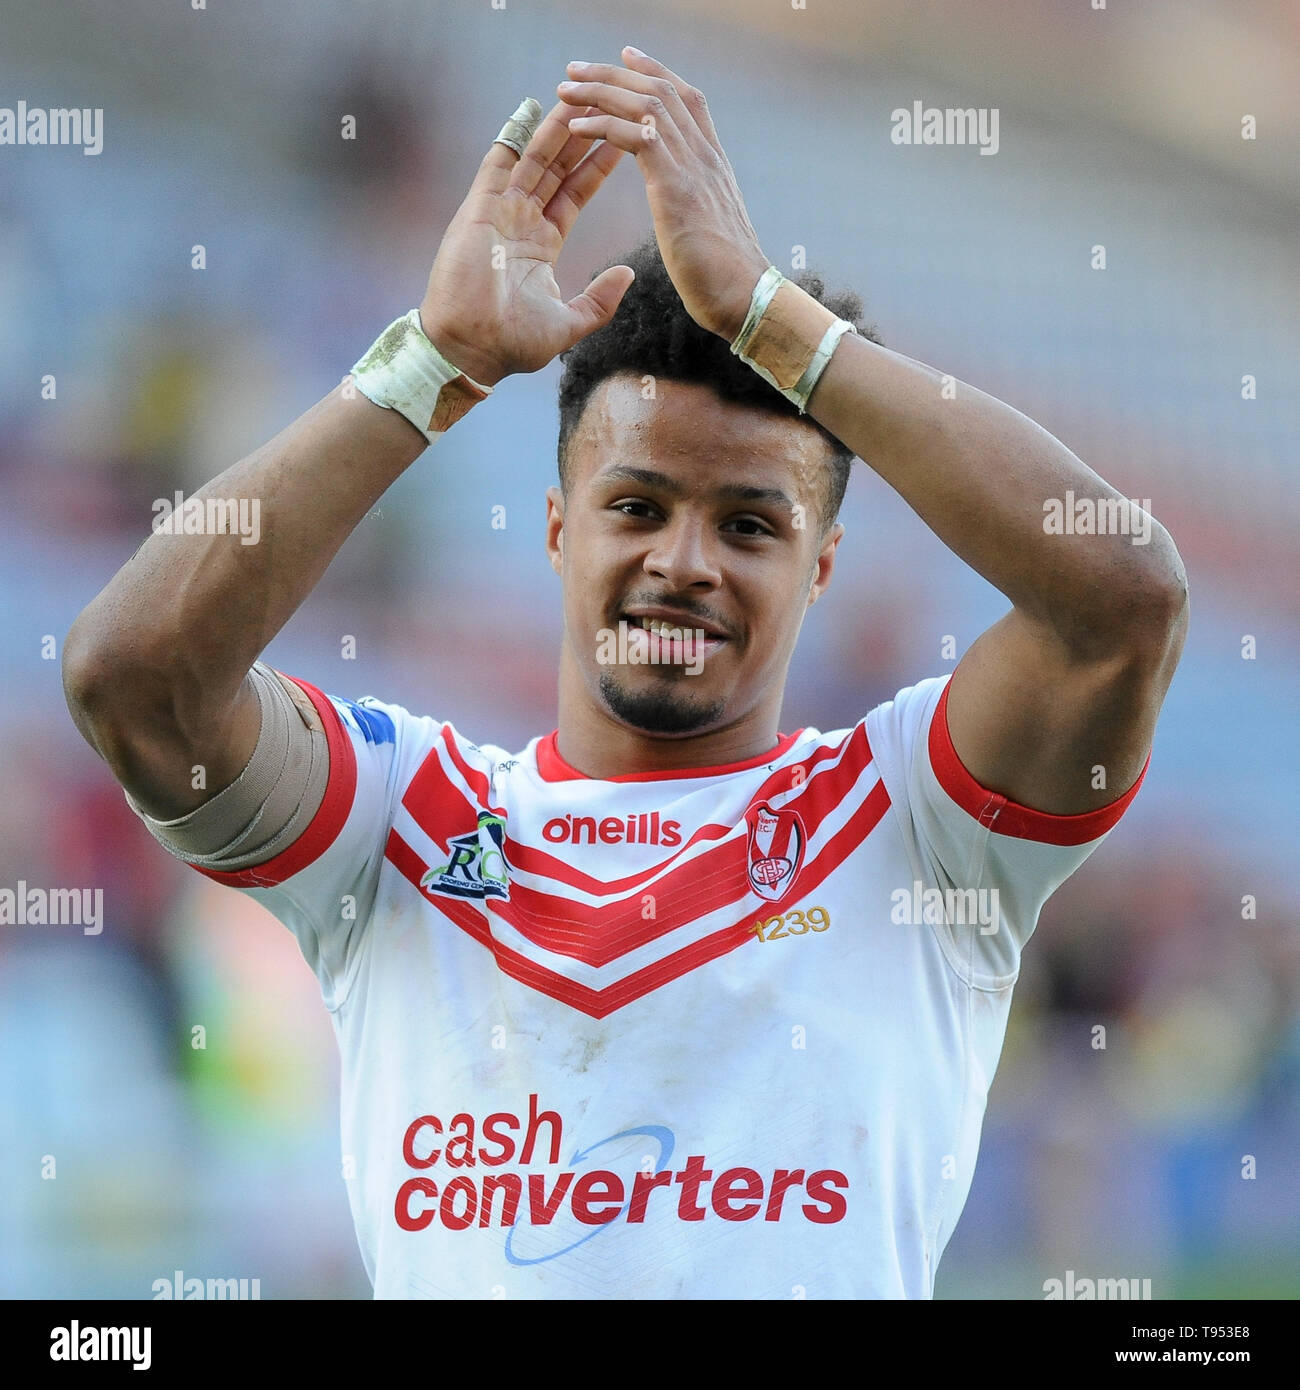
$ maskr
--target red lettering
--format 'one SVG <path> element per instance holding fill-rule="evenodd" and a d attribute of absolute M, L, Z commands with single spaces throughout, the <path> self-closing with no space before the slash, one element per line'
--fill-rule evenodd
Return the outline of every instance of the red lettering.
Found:
<path fill-rule="evenodd" d="M 774 1174 L 770 1191 L 768 1204 L 764 1220 L 779 1221 L 785 1192 L 789 1187 L 802 1185 L 806 1171 L 802 1169 L 792 1171 L 777 1168 Z"/>
<path fill-rule="evenodd" d="M 632 1196 L 627 1219 L 629 1223 L 639 1223 L 644 1221 L 649 1194 L 655 1188 L 661 1186 L 671 1186 L 673 1179 L 672 1172 L 664 1171 L 651 1174 L 639 1170 L 635 1176 Z"/>
<path fill-rule="evenodd" d="M 608 1170 L 596 1170 L 584 1174 L 579 1178 L 574 1188 L 572 1202 L 574 1214 L 578 1221 L 586 1224 L 599 1225 L 608 1223 L 616 1218 L 624 1200 L 624 1188 L 621 1179 L 614 1173 Z M 599 1211 L 595 1210 L 593 1203 L 606 1203 L 606 1209 Z M 604 1190 L 595 1191 L 597 1187 Z"/>
<path fill-rule="evenodd" d="M 705 1219 L 706 1212 L 697 1202 L 700 1185 L 713 1177 L 711 1171 L 704 1168 L 705 1158 L 697 1154 L 688 1157 L 682 1171 L 676 1175 L 676 1181 L 682 1185 L 682 1192 L 679 1201 L 678 1214 L 681 1220 L 698 1221 Z"/>
<path fill-rule="evenodd" d="M 482 1181 L 482 1200 L 479 1217 L 479 1226 L 491 1225 L 491 1215 L 494 1195 L 499 1188 L 504 1194 L 500 1226 L 513 1226 L 522 1192 L 522 1179 L 518 1173 L 487 1174 Z"/>
<path fill-rule="evenodd" d="M 570 842 L 576 844 L 584 842 L 591 844 L 599 843 L 661 844 L 673 848 L 681 843 L 680 822 L 671 820 L 661 823 L 659 812 L 627 815 L 625 822 L 613 816 L 599 820 L 589 816 L 555 817 L 544 823 L 541 834 L 547 842 L 555 844 Z"/>
<path fill-rule="evenodd" d="M 474 1166 L 476 1162 L 473 1147 L 475 1128 L 473 1117 L 469 1114 L 463 1112 L 454 1116 L 450 1124 L 452 1132 L 460 1125 L 463 1132 L 449 1136 L 445 1149 L 445 1158 L 448 1166 Z M 452 1153 L 455 1148 L 458 1152 Z"/>
<path fill-rule="evenodd" d="M 568 1198 L 573 1218 L 585 1226 L 603 1226 L 625 1215 L 628 1224 L 644 1224 L 652 1191 L 680 1185 L 677 1218 L 694 1223 L 705 1219 L 709 1205 L 718 1218 L 731 1222 L 753 1220 L 764 1207 L 764 1221 L 780 1221 L 787 1192 L 802 1187 L 808 1200 L 800 1205 L 804 1218 L 817 1224 L 834 1224 L 846 1219 L 850 1179 L 838 1169 L 776 1169 L 768 1184 L 759 1171 L 749 1167 L 729 1167 L 715 1178 L 704 1155 L 688 1155 L 679 1171 L 636 1172 L 629 1186 L 614 1170 L 558 1171 L 548 1193 L 547 1173 L 490 1173 L 478 1184 L 471 1175 L 454 1176 L 441 1186 L 426 1177 L 410 1177 L 401 1184 L 394 1201 L 394 1218 L 404 1232 L 424 1231 L 438 1220 L 448 1230 L 516 1224 L 527 1178 L 528 1218 L 532 1225 L 551 1225 Z M 495 1112 L 481 1122 L 479 1148 L 474 1148 L 478 1123 L 470 1112 L 456 1113 L 445 1132 L 438 1116 L 419 1115 L 403 1132 L 402 1151 L 406 1164 L 415 1169 L 430 1169 L 444 1156 L 449 1167 L 499 1166 L 511 1162 L 530 1164 L 536 1151 L 538 1164 L 559 1165 L 563 1142 L 563 1119 L 558 1111 L 541 1109 L 539 1094 L 531 1093 L 526 1123 L 511 1112 Z M 425 1154 L 419 1149 L 442 1138 L 442 1143 Z"/>
<path fill-rule="evenodd" d="M 549 1199 L 544 1199 L 545 1187 L 545 1174 L 529 1174 L 529 1201 L 532 1223 L 538 1225 L 550 1225 L 574 1177 L 573 1172 L 567 1171 L 558 1175 L 555 1186 Z"/>
<path fill-rule="evenodd" d="M 756 1171 L 748 1168 L 731 1168 L 719 1175 L 711 1191 L 711 1201 L 714 1211 L 725 1220 L 740 1221 L 751 1219 L 761 1208 L 761 1200 L 747 1200 L 742 1207 L 732 1205 L 736 1199 L 761 1199 L 764 1191 L 763 1179 Z"/>
<path fill-rule="evenodd" d="M 477 1191 L 474 1180 L 467 1176 L 459 1176 L 447 1183 L 443 1191 L 439 1212 L 442 1223 L 448 1230 L 464 1230 L 473 1223 L 477 1205 Z M 466 1211 L 462 1214 L 456 1214 L 456 1196 L 462 1192 L 466 1194 Z"/>
<path fill-rule="evenodd" d="M 431 1167 L 438 1161 L 441 1151 L 435 1147 L 426 1158 L 421 1158 L 416 1155 L 414 1148 L 415 1137 L 423 1126 L 429 1126 L 436 1134 L 441 1135 L 443 1131 L 439 1120 L 435 1116 L 428 1115 L 416 1118 L 407 1129 L 403 1141 L 403 1155 L 408 1166 L 421 1169 Z"/>
<path fill-rule="evenodd" d="M 843 1220 L 847 1210 L 847 1200 L 837 1192 L 827 1192 L 828 1187 L 848 1188 L 849 1180 L 845 1174 L 837 1170 L 819 1170 L 808 1177 L 806 1187 L 808 1195 L 817 1203 L 824 1203 L 827 1208 L 826 1212 L 811 1204 L 804 1204 L 802 1210 L 807 1219 L 819 1224 L 829 1224 Z"/>
<path fill-rule="evenodd" d="M 434 1207 L 427 1206 L 417 1214 L 411 1214 L 409 1205 L 411 1197 L 418 1191 L 433 1199 L 437 1197 L 437 1187 L 432 1180 L 417 1177 L 406 1180 L 398 1190 L 395 1203 L 395 1219 L 400 1228 L 409 1232 L 423 1230 L 432 1222 L 434 1215 Z"/>
<path fill-rule="evenodd" d="M 484 1121 L 482 1135 L 486 1143 L 498 1144 L 502 1147 L 500 1154 L 490 1154 L 481 1146 L 479 1150 L 479 1157 L 486 1166 L 499 1166 L 510 1161 L 514 1157 L 515 1141 L 512 1136 L 499 1133 L 502 1128 L 518 1130 L 521 1122 L 515 1115 L 504 1112 L 497 1112 L 488 1116 Z"/>
<path fill-rule="evenodd" d="M 549 1110 L 539 1114 L 537 1110 L 538 1094 L 531 1094 L 529 1098 L 529 1119 L 524 1142 L 520 1155 L 520 1162 L 525 1165 L 531 1162 L 537 1131 L 542 1123 L 548 1123 L 551 1127 L 552 1138 L 549 1162 L 556 1165 L 559 1161 L 561 1142 L 562 1122 L 558 1113 Z"/>

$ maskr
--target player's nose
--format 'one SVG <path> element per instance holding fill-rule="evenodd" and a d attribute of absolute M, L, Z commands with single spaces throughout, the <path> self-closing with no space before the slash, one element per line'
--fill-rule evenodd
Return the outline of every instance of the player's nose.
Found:
<path fill-rule="evenodd" d="M 717 541 L 711 525 L 702 519 L 683 515 L 678 517 L 656 532 L 652 546 L 646 555 L 644 566 L 646 573 L 676 590 L 684 590 L 698 586 L 719 587 L 722 578 L 717 551 Z"/>

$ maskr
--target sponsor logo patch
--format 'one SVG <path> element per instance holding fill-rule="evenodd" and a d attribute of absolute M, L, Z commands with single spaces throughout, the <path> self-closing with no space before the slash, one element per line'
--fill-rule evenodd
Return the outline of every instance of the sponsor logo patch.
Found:
<path fill-rule="evenodd" d="M 509 898 L 509 865 L 504 854 L 505 823 L 502 817 L 480 810 L 476 831 L 451 838 L 448 843 L 448 862 L 425 871 L 419 883 L 423 891 L 461 898 Z"/>

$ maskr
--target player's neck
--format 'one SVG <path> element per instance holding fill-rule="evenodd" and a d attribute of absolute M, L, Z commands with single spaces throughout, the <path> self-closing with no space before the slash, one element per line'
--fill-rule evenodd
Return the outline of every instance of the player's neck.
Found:
<path fill-rule="evenodd" d="M 556 750 L 563 762 L 589 778 L 606 779 L 632 774 L 721 768 L 755 759 L 779 746 L 780 691 L 728 727 L 697 735 L 651 735 L 623 725 L 593 697 L 569 663 L 562 660 L 559 687 L 559 712 Z"/>

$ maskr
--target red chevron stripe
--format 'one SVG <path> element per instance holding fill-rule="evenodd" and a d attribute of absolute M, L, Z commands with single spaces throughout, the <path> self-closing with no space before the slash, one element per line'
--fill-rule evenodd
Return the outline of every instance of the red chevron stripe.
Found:
<path fill-rule="evenodd" d="M 703 866 L 696 878 L 666 875 L 663 888 L 656 884 L 630 899 L 593 908 L 552 894 L 541 893 L 512 881 L 510 900 L 494 904 L 500 916 L 538 946 L 594 966 L 603 965 L 676 929 L 682 920 L 695 919 L 748 895 L 750 890 L 746 873 L 747 838 L 743 833 L 682 869 Z M 643 917 L 643 898 L 653 898 L 653 917 Z"/>
<path fill-rule="evenodd" d="M 811 834 L 820 820 L 848 792 L 872 758 L 863 721 L 837 744 L 820 746 L 804 759 L 774 772 L 758 787 L 750 801 L 764 800 L 801 784 L 811 784 L 797 803 Z M 701 828 L 657 865 L 619 879 L 601 880 L 573 867 L 570 863 L 537 847 L 510 842 L 509 862 L 522 871 L 553 879 L 559 886 L 607 897 L 629 893 L 648 882 L 692 846 L 707 840 L 721 840 L 731 833 L 732 827 L 711 822 Z M 449 824 L 451 834 L 464 833 L 478 812 L 447 774 L 435 749 L 430 751 L 412 779 L 401 802 L 423 830 L 441 845 L 447 843 Z M 467 767 L 457 753 L 456 764 L 486 805 L 489 789 L 487 778 Z M 702 857 L 680 867 L 680 873 L 695 876 L 710 872 Z M 820 762 L 837 757 L 839 766 L 823 772 L 813 782 L 811 775 Z M 530 888 L 548 917 L 552 895 Z M 444 729 L 444 739 L 454 751 L 454 742 Z M 660 882 L 655 892 L 662 895 L 666 886 Z M 506 814 L 498 808 L 491 808 L 495 814 Z"/>
<path fill-rule="evenodd" d="M 479 804 L 493 814 L 504 815 L 503 811 L 490 805 L 491 790 L 489 779 L 482 771 L 472 768 L 464 759 L 457 745 L 450 726 L 445 724 L 442 728 L 442 740 L 454 764 L 478 797 Z"/>
<path fill-rule="evenodd" d="M 689 905 L 691 920 L 744 897 L 749 890 L 745 866 L 748 842 L 725 826 L 710 826 L 705 829 L 731 838 L 667 873 L 653 886 L 654 916 L 647 921 L 643 916 L 643 894 L 593 906 L 514 882 L 510 900 L 493 904 L 499 915 L 536 946 L 600 967 L 676 929 Z M 850 791 L 872 759 L 863 722 L 838 744 L 819 749 L 802 762 L 774 773 L 752 794 L 750 806 L 797 784 L 807 787 L 794 802 L 807 824 L 815 827 Z M 445 845 L 453 834 L 462 833 L 476 811 L 431 752 L 418 774 L 418 797 L 408 792 L 403 803 L 434 842 Z M 524 867 L 528 859 L 517 842 L 509 842 L 507 857 L 516 867 Z M 810 778 L 806 770 L 838 754 L 838 764 Z M 617 892 L 614 884 L 580 875 L 599 893 Z M 650 873 L 641 873 L 615 883 L 645 882 Z M 562 861 L 554 860 L 567 880 L 575 875 Z M 684 845 L 663 862 L 669 864 L 681 855 Z M 698 843 L 699 832 L 686 843 Z"/>
<path fill-rule="evenodd" d="M 564 859 L 559 858 L 538 847 L 512 843 L 512 863 L 523 871 L 555 880 L 566 887 L 579 889 L 590 894 L 610 896 L 630 892 L 647 882 L 690 847 L 705 840 L 721 840 L 731 832 L 732 827 L 711 822 L 703 826 L 659 864 L 620 879 L 604 880 L 587 875 Z M 777 770 L 768 777 L 754 795 L 762 800 L 807 781 L 818 764 L 841 755 L 852 738 L 853 734 L 836 745 L 819 745 L 807 758 Z M 865 728 L 863 724 L 862 741 L 865 749 Z M 865 761 L 870 761 L 870 754 L 867 748 Z"/>
<path fill-rule="evenodd" d="M 485 946 L 493 947 L 493 942 L 486 921 L 472 901 L 439 895 L 435 905 L 458 926 Z M 433 899 L 420 887 L 421 879 L 428 868 L 413 848 L 406 843 L 395 829 L 390 829 L 384 855 L 419 891 L 422 899 L 432 903 Z"/>
<path fill-rule="evenodd" d="M 442 843 L 446 843 L 446 833 L 435 834 L 431 827 L 437 825 L 445 828 L 448 823 L 448 811 L 452 813 L 453 834 L 463 833 L 476 823 L 478 809 L 484 808 L 500 816 L 505 812 L 490 805 L 491 790 L 489 780 L 484 773 L 469 766 L 457 747 L 449 725 L 444 725 L 440 736 L 451 760 L 476 795 L 479 804 L 472 805 L 461 788 L 451 780 L 442 764 L 436 744 L 429 750 L 407 786 L 401 801 L 426 831 Z"/>
<path fill-rule="evenodd" d="M 690 918 L 699 918 L 750 893 L 746 870 L 747 838 L 743 832 L 671 872 L 646 891 L 654 898 L 654 917 L 648 921 L 642 916 L 644 894 L 594 907 L 512 881 L 510 900 L 494 904 L 495 910 L 525 937 L 541 947 L 599 967 L 676 929 L 682 919 L 681 909 L 690 904 Z M 872 759 L 863 724 L 858 726 L 844 743 L 840 765 L 804 783 L 807 789 L 787 805 L 797 808 L 807 827 L 816 827 L 848 794 Z M 749 807 L 766 800 L 773 790 L 771 778 L 750 797 Z M 520 857 L 512 844 L 510 859 L 517 864 Z"/>
<path fill-rule="evenodd" d="M 693 846 L 711 840 L 721 840 L 730 833 L 732 828 L 715 822 L 701 827 L 675 849 L 659 864 L 619 879 L 599 879 L 584 873 L 565 860 L 537 847 L 512 842 L 512 863 L 522 871 L 563 882 L 565 886 L 596 895 L 632 892 Z M 587 848 L 599 852 L 600 845 L 570 847 L 572 851 Z"/>
<path fill-rule="evenodd" d="M 493 936 L 483 915 L 469 903 L 426 893 L 418 886 L 427 866 L 395 830 L 391 830 L 384 856 L 415 886 L 423 901 L 438 909 L 456 925 L 491 950 L 502 973 L 593 1018 L 603 1018 L 656 989 L 748 942 L 752 934 L 752 915 L 748 912 L 735 922 L 601 990 L 575 982 L 509 948 Z M 878 781 L 856 812 L 810 864 L 806 865 L 784 898 L 765 907 L 766 915 L 775 915 L 818 886 L 862 842 L 883 817 L 890 804 L 883 782 Z"/>

